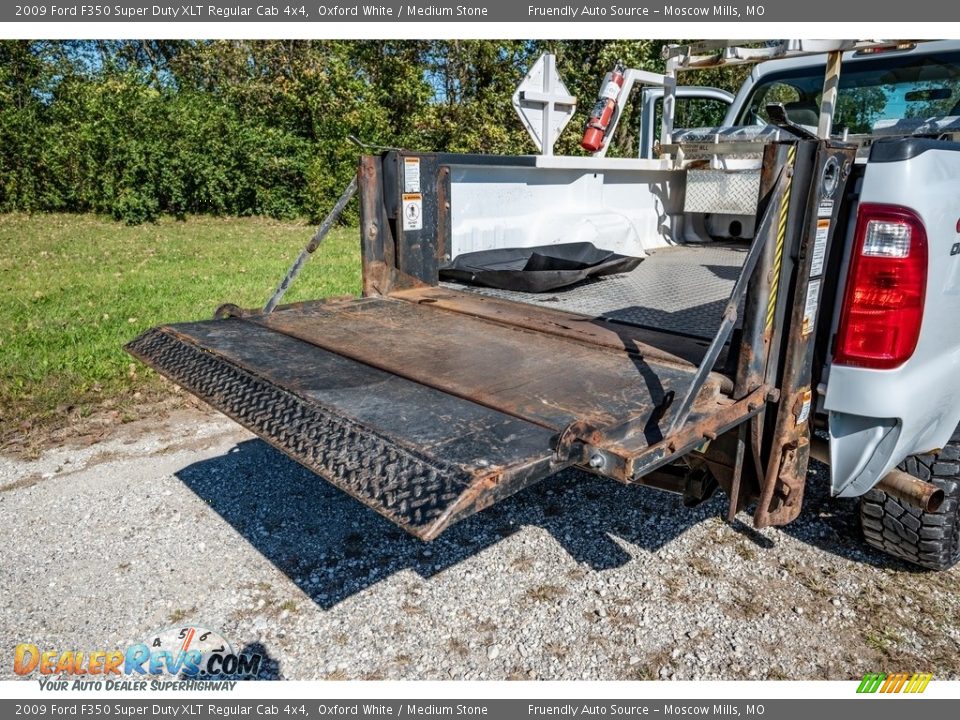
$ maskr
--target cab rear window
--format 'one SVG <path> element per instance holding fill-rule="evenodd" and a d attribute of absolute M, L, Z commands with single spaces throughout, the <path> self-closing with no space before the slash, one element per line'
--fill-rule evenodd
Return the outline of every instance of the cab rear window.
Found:
<path fill-rule="evenodd" d="M 923 55 L 881 55 L 876 58 L 845 63 L 841 73 L 838 105 L 834 120 L 834 133 L 870 133 L 877 121 L 950 116 L 960 115 L 960 52 Z M 767 105 L 782 103 L 791 122 L 816 128 L 823 82 L 823 65 L 767 74 L 761 78 L 751 94 L 737 123 L 743 125 L 767 123 Z"/>

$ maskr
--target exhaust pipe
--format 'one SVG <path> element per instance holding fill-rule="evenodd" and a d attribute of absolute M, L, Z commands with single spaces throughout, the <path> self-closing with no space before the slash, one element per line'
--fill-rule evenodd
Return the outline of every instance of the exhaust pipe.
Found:
<path fill-rule="evenodd" d="M 944 500 L 943 490 L 928 482 L 919 479 L 899 469 L 894 469 L 883 478 L 874 488 L 927 512 L 936 512 L 941 506 Z M 812 437 L 810 447 L 810 456 L 828 465 L 830 461 L 829 443 Z"/>
<path fill-rule="evenodd" d="M 921 508 L 927 512 L 936 512 L 941 506 L 944 500 L 944 491 L 931 483 L 919 479 L 903 471 L 895 469 L 882 479 L 875 487 L 892 496 Z"/>

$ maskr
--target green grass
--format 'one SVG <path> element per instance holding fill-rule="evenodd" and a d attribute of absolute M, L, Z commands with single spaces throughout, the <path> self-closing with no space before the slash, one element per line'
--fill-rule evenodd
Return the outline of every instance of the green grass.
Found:
<path fill-rule="evenodd" d="M 12 215 L 0 215 L 0 426 L 8 431 L 66 418 L 68 411 L 84 413 L 106 400 L 161 386 L 156 375 L 122 352 L 122 345 L 144 330 L 161 323 L 210 318 L 217 306 L 228 301 L 243 307 L 261 307 L 314 229 L 307 225 L 256 219 L 191 218 L 183 222 L 172 220 L 132 227 L 90 215 Z M 360 292 L 359 237 L 356 229 L 337 229 L 331 233 L 284 298 L 284 302 Z"/>

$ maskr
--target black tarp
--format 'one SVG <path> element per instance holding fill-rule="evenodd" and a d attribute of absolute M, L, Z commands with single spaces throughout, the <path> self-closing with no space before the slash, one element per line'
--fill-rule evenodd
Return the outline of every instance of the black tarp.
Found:
<path fill-rule="evenodd" d="M 523 248 L 504 248 L 462 254 L 439 269 L 441 279 L 521 292 L 540 293 L 575 284 L 591 277 L 628 272 L 637 267 L 643 258 L 622 255 L 598 248 L 588 242 L 581 242 Z"/>

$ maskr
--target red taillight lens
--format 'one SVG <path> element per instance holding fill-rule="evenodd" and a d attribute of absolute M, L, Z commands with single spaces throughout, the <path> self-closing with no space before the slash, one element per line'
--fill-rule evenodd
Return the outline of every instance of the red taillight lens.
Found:
<path fill-rule="evenodd" d="M 899 206 L 862 204 L 858 212 L 855 243 L 848 276 L 834 357 L 834 363 L 887 370 L 899 366 L 913 354 L 918 340 L 923 314 L 928 262 L 927 237 L 922 221 L 913 211 Z"/>

